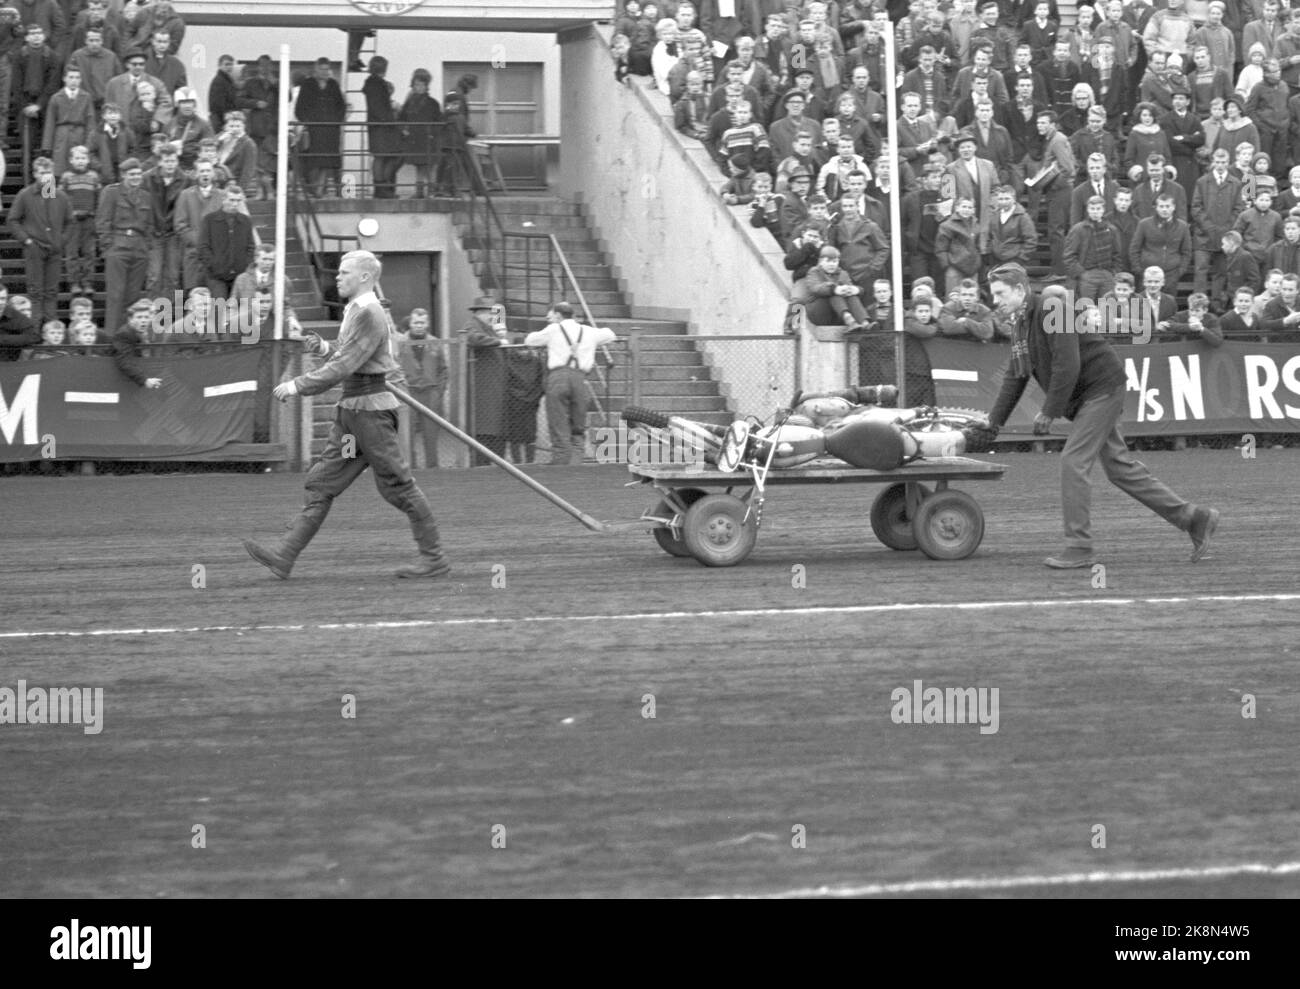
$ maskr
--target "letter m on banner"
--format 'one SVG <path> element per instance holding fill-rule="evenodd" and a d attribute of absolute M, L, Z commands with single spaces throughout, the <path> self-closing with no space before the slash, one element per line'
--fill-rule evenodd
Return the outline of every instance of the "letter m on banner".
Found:
<path fill-rule="evenodd" d="M 41 375 L 33 374 L 24 377 L 14 396 L 11 404 L 7 401 L 2 389 L 0 389 L 0 430 L 7 444 L 13 445 L 20 421 L 23 427 L 21 445 L 27 446 L 39 444 L 38 411 L 38 403 Z"/>

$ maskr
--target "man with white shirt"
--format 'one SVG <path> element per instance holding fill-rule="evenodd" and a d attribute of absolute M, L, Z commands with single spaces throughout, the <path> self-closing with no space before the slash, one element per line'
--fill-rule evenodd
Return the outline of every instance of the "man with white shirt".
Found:
<path fill-rule="evenodd" d="M 1101 196 L 1107 203 L 1105 213 L 1107 220 L 1114 213 L 1113 199 L 1118 186 L 1116 182 L 1107 176 L 1107 162 L 1104 154 L 1094 153 L 1087 158 L 1087 179 L 1075 187 L 1072 194 L 1070 212 L 1070 227 L 1072 228 L 1087 218 L 1087 202 L 1095 196 Z"/>
<path fill-rule="evenodd" d="M 342 382 L 343 391 L 324 452 L 306 476 L 306 504 L 276 548 L 271 549 L 246 539 L 243 544 L 252 558 L 286 580 L 299 554 L 320 528 L 334 500 L 370 466 L 374 470 L 377 489 L 383 498 L 408 516 L 419 553 L 417 565 L 396 571 L 398 578 L 440 578 L 451 572 L 441 550 L 438 530 L 426 498 L 413 479 L 401 452 L 398 429 L 398 399 L 384 388 L 390 372 L 398 372 L 388 320 L 375 292 L 383 267 L 373 253 L 354 250 L 343 256 L 336 278 L 340 299 L 349 299 L 337 340 L 331 344 L 310 333 L 305 349 L 327 359 L 320 367 L 276 386 L 273 397 L 283 402 L 296 395 L 318 395 Z"/>
<path fill-rule="evenodd" d="M 575 321 L 573 307 L 565 302 L 556 302 L 547 313 L 548 327 L 528 334 L 524 341 L 526 346 L 546 346 L 548 370 L 545 404 L 552 445 L 551 464 L 569 464 L 572 456 L 572 447 L 576 445 L 580 455 L 585 446 L 587 409 L 589 405 L 587 375 L 594 366 L 596 348 L 616 340 L 616 334 L 611 329 L 586 326 Z"/>

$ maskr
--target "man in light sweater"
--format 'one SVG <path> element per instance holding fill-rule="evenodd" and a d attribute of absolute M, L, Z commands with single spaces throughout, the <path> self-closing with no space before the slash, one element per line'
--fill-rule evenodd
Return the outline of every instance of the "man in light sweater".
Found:
<path fill-rule="evenodd" d="M 325 450 L 308 473 L 305 484 L 306 504 L 278 546 L 274 550 L 244 539 L 245 548 L 253 558 L 281 579 L 287 579 L 296 559 L 321 526 L 335 498 L 346 490 L 369 466 L 374 469 L 376 485 L 383 498 L 408 516 L 419 553 L 417 565 L 396 571 L 398 578 L 441 578 L 451 572 L 442 552 L 438 530 L 426 497 L 414 481 L 399 446 L 398 399 L 384 388 L 388 373 L 398 370 L 387 317 L 375 292 L 383 268 L 373 253 L 355 250 L 343 256 L 337 275 L 339 298 L 348 299 L 338 339 L 331 345 L 312 333 L 306 338 L 309 351 L 327 358 L 319 368 L 277 385 L 272 394 L 281 402 L 297 395 L 318 395 L 342 382 L 343 391 Z"/>

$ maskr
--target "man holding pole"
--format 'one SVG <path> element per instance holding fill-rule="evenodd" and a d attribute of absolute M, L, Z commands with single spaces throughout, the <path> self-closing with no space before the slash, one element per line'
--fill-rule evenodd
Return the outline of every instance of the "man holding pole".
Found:
<path fill-rule="evenodd" d="M 296 559 L 321 526 L 334 500 L 370 466 L 374 470 L 377 489 L 383 498 L 408 516 L 419 553 L 417 565 L 395 571 L 399 578 L 441 578 L 451 571 L 441 551 L 439 534 L 425 495 L 415 484 L 402 454 L 398 437 L 398 400 L 384 387 L 388 373 L 396 369 L 386 316 L 375 292 L 382 270 L 379 260 L 369 251 L 353 251 L 343 256 L 337 275 L 339 298 L 348 300 L 338 338 L 332 345 L 310 333 L 306 339 L 307 350 L 327 359 L 321 367 L 278 385 L 272 394 L 282 402 L 296 395 L 317 395 L 342 382 L 343 391 L 325 450 L 306 476 L 306 504 L 277 547 L 271 549 L 247 539 L 243 544 L 251 556 L 281 579 L 287 579 Z"/>

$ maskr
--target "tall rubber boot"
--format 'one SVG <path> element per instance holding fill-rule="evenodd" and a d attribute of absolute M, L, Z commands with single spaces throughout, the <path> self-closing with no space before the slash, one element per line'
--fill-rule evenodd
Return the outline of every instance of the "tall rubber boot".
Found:
<path fill-rule="evenodd" d="M 311 540 L 319 529 L 323 519 L 307 514 L 301 514 L 293 521 L 288 531 L 275 549 L 269 549 L 251 540 L 243 540 L 244 547 L 253 559 L 269 569 L 281 580 L 287 580 L 298 556 Z"/>
<path fill-rule="evenodd" d="M 419 554 L 418 562 L 413 566 L 400 568 L 394 574 L 400 578 L 441 578 L 450 574 L 450 567 L 443 555 L 437 526 L 432 515 L 411 520 L 411 527 Z"/>

